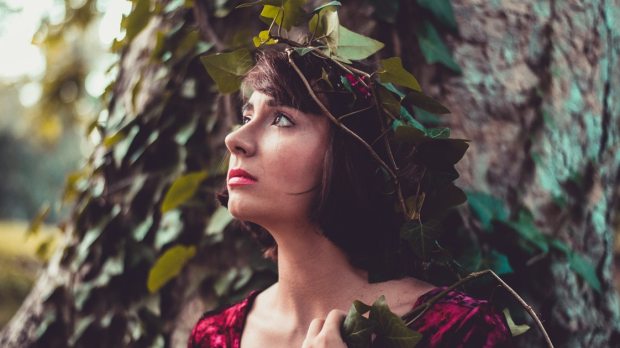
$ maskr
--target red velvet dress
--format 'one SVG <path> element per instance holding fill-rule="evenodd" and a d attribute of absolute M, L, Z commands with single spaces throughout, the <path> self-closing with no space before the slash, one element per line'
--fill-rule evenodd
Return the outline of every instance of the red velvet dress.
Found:
<path fill-rule="evenodd" d="M 417 348 L 426 347 L 448 347 L 452 348 L 465 347 L 469 348 L 486 347 L 507 347 L 512 346 L 511 335 L 504 316 L 495 310 L 488 301 L 474 298 L 459 291 L 451 291 L 432 306 L 424 315 L 408 327 L 421 333 L 424 337 L 416 346 Z M 254 299 L 260 290 L 253 290 L 244 300 L 219 310 L 208 311 L 200 318 L 192 331 L 188 341 L 188 348 L 239 348 L 246 317 Z M 446 287 L 438 287 L 422 295 L 416 302 L 414 307 L 426 301 Z"/>

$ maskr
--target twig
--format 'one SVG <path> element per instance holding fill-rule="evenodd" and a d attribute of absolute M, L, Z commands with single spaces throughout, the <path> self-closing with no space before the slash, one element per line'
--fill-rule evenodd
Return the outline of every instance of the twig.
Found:
<path fill-rule="evenodd" d="M 424 303 L 418 306 L 411 311 L 401 317 L 405 323 L 406 327 L 410 325 L 424 314 L 431 306 L 448 293 L 454 289 L 471 280 L 490 274 L 513 296 L 530 315 L 534 320 L 542 333 L 544 337 L 548 347 L 554 347 L 542 323 L 532 308 L 507 284 L 494 272 L 489 269 L 477 272 L 473 272 L 450 286 Z"/>
<path fill-rule="evenodd" d="M 358 113 L 371 109 L 373 107 L 372 105 L 370 106 L 362 109 L 356 110 L 354 111 L 338 117 L 338 120 L 342 120 L 345 118 Z"/>
<path fill-rule="evenodd" d="M 297 73 L 302 80 L 305 86 L 315 102 L 316 102 L 323 112 L 339 127 L 359 141 L 362 145 L 368 149 L 373 157 L 387 170 L 394 180 L 396 180 L 396 176 L 389 166 L 384 162 L 366 141 L 365 141 L 343 124 L 335 117 L 331 113 L 319 99 L 314 92 L 308 81 L 304 75 L 291 57 L 292 49 L 286 47 L 286 51 L 288 55 L 288 59 L 291 65 Z"/>
<path fill-rule="evenodd" d="M 397 193 L 399 201 L 403 210 L 405 220 L 409 219 L 408 218 L 408 213 L 405 201 L 403 195 L 400 183 L 397 176 L 394 176 L 393 178 Z M 380 104 L 376 93 L 372 93 L 374 102 L 376 106 L 380 125 L 383 133 L 386 129 L 384 123 L 381 110 L 382 110 L 381 104 Z M 399 169 L 396 163 L 391 150 L 388 138 L 383 137 L 385 147 L 392 165 L 397 173 Z M 387 130 L 391 128 L 389 124 Z"/>

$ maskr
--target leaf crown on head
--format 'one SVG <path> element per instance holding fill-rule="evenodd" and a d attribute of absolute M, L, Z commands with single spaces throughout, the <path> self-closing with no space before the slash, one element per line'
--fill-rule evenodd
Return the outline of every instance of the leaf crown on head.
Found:
<path fill-rule="evenodd" d="M 324 112 L 335 124 L 366 147 L 385 174 L 387 184 L 395 188 L 396 201 L 395 208 L 405 219 L 400 231 L 401 239 L 410 244 L 416 255 L 424 263 L 431 263 L 430 251 L 437 249 L 438 228 L 440 220 L 447 210 L 466 201 L 466 195 L 452 183 L 459 176 L 454 166 L 463 156 L 468 147 L 468 140 L 450 138 L 450 129 L 446 127 L 429 128 L 423 124 L 435 115 L 449 113 L 448 109 L 439 102 L 425 94 L 413 74 L 404 68 L 400 56 L 380 60 L 378 70 L 370 74 L 354 67 L 353 61 L 363 61 L 385 47 L 383 43 L 350 30 L 339 23 L 338 10 L 341 5 L 340 1 L 330 1 L 308 12 L 304 8 L 305 0 L 259 0 L 242 4 L 236 7 L 263 6 L 259 18 L 269 26 L 253 37 L 254 49 L 279 43 L 285 44 L 290 63 L 306 86 L 309 93 Z M 322 104 L 292 57 L 293 53 L 301 56 L 312 54 L 329 61 L 339 69 L 337 83 L 333 84 L 333 76 L 325 74 L 324 79 L 332 88 L 345 90 L 352 94 L 354 99 L 362 98 L 373 103 L 388 127 L 381 133 L 392 137 L 399 145 L 409 146 L 415 149 L 415 160 L 424 170 L 416 191 L 406 198 L 399 181 L 398 169 L 393 158 L 383 159 L 360 137 L 350 130 Z M 232 93 L 238 91 L 244 76 L 255 65 L 251 49 L 244 47 L 228 52 L 202 56 L 201 61 L 221 93 Z M 302 43 L 283 37 L 282 33 L 307 24 L 308 35 Z"/>

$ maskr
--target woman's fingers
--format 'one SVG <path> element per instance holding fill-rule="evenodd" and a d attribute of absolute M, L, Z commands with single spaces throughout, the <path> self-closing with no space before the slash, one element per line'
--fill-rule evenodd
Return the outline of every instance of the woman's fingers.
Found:
<path fill-rule="evenodd" d="M 322 328 L 326 320 L 317 318 L 313 319 L 311 323 L 307 332 L 306 339 L 309 337 L 314 337 L 318 335 Z"/>
<path fill-rule="evenodd" d="M 306 337 L 301 348 L 321 348 L 325 347 L 334 348 L 346 348 L 346 344 L 342 339 L 340 332 L 340 328 L 346 315 L 344 311 L 334 309 L 330 311 L 325 319 L 314 319 L 309 326 Z"/>

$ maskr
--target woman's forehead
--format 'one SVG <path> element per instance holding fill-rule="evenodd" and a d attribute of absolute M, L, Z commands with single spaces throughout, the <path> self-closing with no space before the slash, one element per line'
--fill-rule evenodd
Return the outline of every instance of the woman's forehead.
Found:
<path fill-rule="evenodd" d="M 243 104 L 242 109 L 243 112 L 248 111 L 254 111 L 254 106 L 257 102 L 257 99 L 262 99 L 266 105 L 270 107 L 287 106 L 273 98 L 273 97 L 263 93 L 256 91 L 254 91 L 248 100 Z"/>

